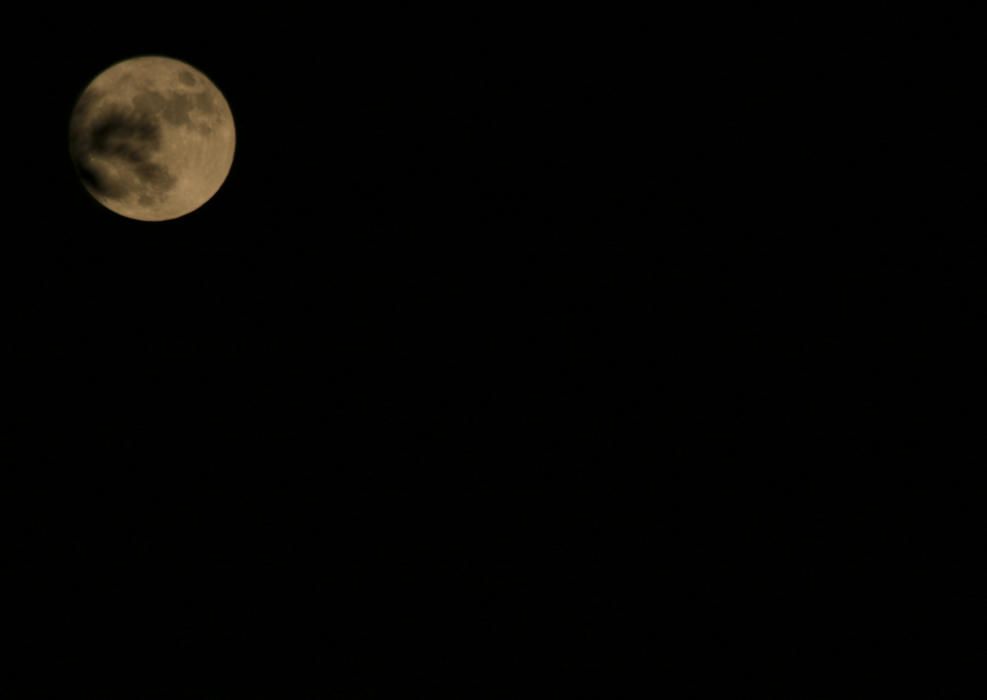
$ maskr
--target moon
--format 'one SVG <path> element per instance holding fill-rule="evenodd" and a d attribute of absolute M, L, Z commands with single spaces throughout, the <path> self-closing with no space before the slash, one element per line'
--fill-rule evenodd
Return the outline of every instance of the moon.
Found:
<path fill-rule="evenodd" d="M 182 61 L 162 56 L 140 56 L 115 63 L 91 81 L 75 103 L 69 122 L 69 154 L 82 184 L 97 202 L 119 215 L 142 221 L 163 221 L 179 218 L 201 207 L 217 193 L 230 173 L 235 149 L 235 128 L 231 110 L 223 94 L 202 72 Z"/>

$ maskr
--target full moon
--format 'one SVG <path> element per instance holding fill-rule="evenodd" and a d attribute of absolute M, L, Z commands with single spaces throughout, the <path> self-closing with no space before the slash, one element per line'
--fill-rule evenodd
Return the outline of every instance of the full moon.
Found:
<path fill-rule="evenodd" d="M 223 94 L 203 73 L 182 61 L 160 56 L 142 56 L 115 63 L 91 81 L 76 102 L 69 123 L 69 147 L 71 159 L 85 188 L 102 205 L 122 216 L 143 221 L 161 221 L 179 218 L 199 208 L 217 193 L 231 169 L 235 147 L 235 130 L 231 110 Z"/>

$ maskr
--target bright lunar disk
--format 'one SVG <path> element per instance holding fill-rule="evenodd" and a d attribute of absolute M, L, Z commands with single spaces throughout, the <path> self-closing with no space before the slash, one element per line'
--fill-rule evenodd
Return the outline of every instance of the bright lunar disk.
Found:
<path fill-rule="evenodd" d="M 70 119 L 69 136 L 70 156 L 85 187 L 98 202 L 122 216 L 144 221 L 159 221 L 179 218 L 199 208 L 219 191 L 231 168 L 235 149 L 235 130 L 231 110 L 224 96 L 204 74 L 184 62 L 160 56 L 143 56 L 116 63 L 95 78 L 79 97 Z"/>

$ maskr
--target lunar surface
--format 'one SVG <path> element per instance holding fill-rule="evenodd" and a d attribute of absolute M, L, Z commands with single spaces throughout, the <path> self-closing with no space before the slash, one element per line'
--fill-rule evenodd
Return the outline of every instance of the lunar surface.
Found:
<path fill-rule="evenodd" d="M 120 215 L 143 221 L 160 221 L 178 218 L 198 209 L 215 195 L 226 179 L 232 165 L 235 147 L 235 130 L 231 110 L 224 96 L 204 74 L 184 62 L 162 56 L 143 56 L 116 63 L 95 78 L 81 94 L 71 115 L 69 129 L 69 152 L 81 180 L 90 194 L 101 204 Z"/>

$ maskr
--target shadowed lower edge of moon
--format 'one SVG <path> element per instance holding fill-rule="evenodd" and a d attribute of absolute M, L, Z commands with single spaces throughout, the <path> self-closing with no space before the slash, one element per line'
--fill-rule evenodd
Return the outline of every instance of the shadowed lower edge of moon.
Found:
<path fill-rule="evenodd" d="M 135 109 L 127 110 L 116 107 L 109 108 L 89 123 L 74 122 L 70 134 L 70 152 L 80 178 L 88 189 L 96 196 L 108 200 L 121 200 L 138 190 L 148 206 L 160 203 L 178 181 L 166 166 L 153 159 L 161 151 L 162 129 L 154 114 Z M 136 184 L 131 186 L 122 179 L 113 177 L 109 166 L 114 161 L 136 175 Z"/>

